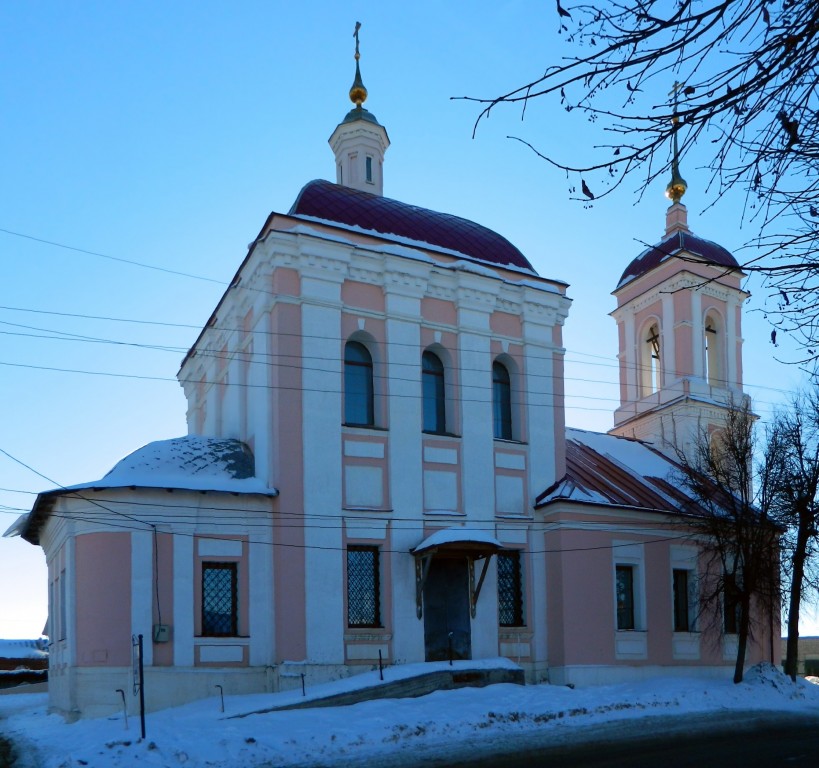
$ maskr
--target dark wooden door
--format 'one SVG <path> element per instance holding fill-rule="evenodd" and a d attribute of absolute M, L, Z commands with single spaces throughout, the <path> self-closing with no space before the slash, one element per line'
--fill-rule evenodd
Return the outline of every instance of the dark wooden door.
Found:
<path fill-rule="evenodd" d="M 434 557 L 431 563 L 424 589 L 424 613 L 425 653 L 427 661 L 449 660 L 451 642 L 452 659 L 471 659 L 471 626 L 470 619 L 468 569 L 466 558 L 448 559 Z"/>

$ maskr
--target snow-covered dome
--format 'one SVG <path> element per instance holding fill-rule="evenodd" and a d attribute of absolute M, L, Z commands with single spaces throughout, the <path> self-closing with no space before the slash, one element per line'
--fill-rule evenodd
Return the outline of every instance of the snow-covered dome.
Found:
<path fill-rule="evenodd" d="M 151 442 L 120 460 L 104 477 L 100 483 L 111 486 L 126 485 L 157 485 L 157 479 L 165 479 L 159 485 L 173 486 L 173 480 L 183 478 L 188 481 L 192 478 L 203 480 L 243 480 L 255 477 L 255 464 L 254 457 L 248 446 L 239 440 L 190 435 L 167 440 Z"/>

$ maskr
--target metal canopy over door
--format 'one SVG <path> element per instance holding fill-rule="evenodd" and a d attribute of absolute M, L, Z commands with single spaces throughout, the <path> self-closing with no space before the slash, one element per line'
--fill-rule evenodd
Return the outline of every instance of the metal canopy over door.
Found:
<path fill-rule="evenodd" d="M 467 557 L 448 558 L 434 557 L 430 565 L 423 591 L 425 654 L 426 661 L 439 661 L 451 658 L 458 660 L 471 659 L 471 630 L 468 567 Z"/>
<path fill-rule="evenodd" d="M 471 618 L 475 618 L 478 601 L 491 556 L 504 548 L 488 531 L 459 527 L 439 530 L 430 535 L 411 551 L 415 558 L 416 580 L 416 609 L 418 618 L 424 620 L 425 656 L 427 661 L 454 659 L 471 659 Z M 483 561 L 479 577 L 476 582 L 476 561 Z"/>

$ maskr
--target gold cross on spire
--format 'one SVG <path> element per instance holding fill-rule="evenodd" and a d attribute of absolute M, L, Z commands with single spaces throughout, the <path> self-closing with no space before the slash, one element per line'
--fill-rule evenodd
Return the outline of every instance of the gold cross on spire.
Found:
<path fill-rule="evenodd" d="M 363 83 L 360 73 L 359 64 L 360 55 L 359 50 L 359 31 L 361 27 L 361 23 L 357 21 L 355 27 L 353 35 L 355 39 L 355 53 L 354 57 L 356 62 L 356 71 L 354 81 L 349 93 L 350 100 L 359 108 L 366 99 L 368 94 L 367 90 Z"/>

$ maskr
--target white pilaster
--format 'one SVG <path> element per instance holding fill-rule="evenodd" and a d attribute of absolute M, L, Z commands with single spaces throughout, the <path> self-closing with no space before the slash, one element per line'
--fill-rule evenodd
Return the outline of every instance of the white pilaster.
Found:
<path fill-rule="evenodd" d="M 173 576 L 174 624 L 172 631 L 174 650 L 174 666 L 189 667 L 194 665 L 194 616 L 193 612 L 194 578 L 193 536 L 175 535 L 173 539 Z"/>
<path fill-rule="evenodd" d="M 392 606 L 393 652 L 396 660 L 419 661 L 424 660 L 424 622 L 417 618 L 414 559 L 408 552 L 423 539 L 422 411 L 420 327 L 417 320 L 420 315 L 420 294 L 413 296 L 399 295 L 394 289 L 387 293 L 387 317 L 400 319 L 388 319 L 386 324 L 387 346 L 386 355 L 389 373 L 389 417 L 390 433 L 389 472 L 394 520 L 391 536 L 391 555 L 393 594 Z"/>
<path fill-rule="evenodd" d="M 691 328 L 692 340 L 691 338 L 692 350 L 692 375 L 699 378 L 704 378 L 705 373 L 704 366 L 704 326 L 703 321 L 701 295 L 697 290 L 692 288 L 690 292 L 691 304 L 691 315 L 692 321 Z"/>
<path fill-rule="evenodd" d="M 667 386 L 677 378 L 676 373 L 677 369 L 676 358 L 675 329 L 676 324 L 675 320 L 673 295 L 664 292 L 661 299 L 662 307 L 662 331 L 664 351 L 661 356 L 663 375 L 663 386 Z"/>
<path fill-rule="evenodd" d="M 303 368 L 303 420 L 305 581 L 307 656 L 314 663 L 342 663 L 344 658 L 343 564 L 341 512 L 342 502 L 342 375 L 340 328 L 340 282 L 312 279 L 302 281 L 303 298 L 319 296 L 329 301 L 335 299 L 336 307 L 305 303 L 302 308 L 303 360 L 314 361 Z M 330 526 L 327 516 L 338 516 L 339 526 Z"/>
<path fill-rule="evenodd" d="M 733 293 L 726 303 L 725 334 L 725 349 L 727 365 L 726 378 L 726 383 L 729 388 L 741 388 L 742 384 L 738 379 L 738 362 L 737 358 L 738 342 L 738 332 L 736 319 L 738 302 Z"/>

